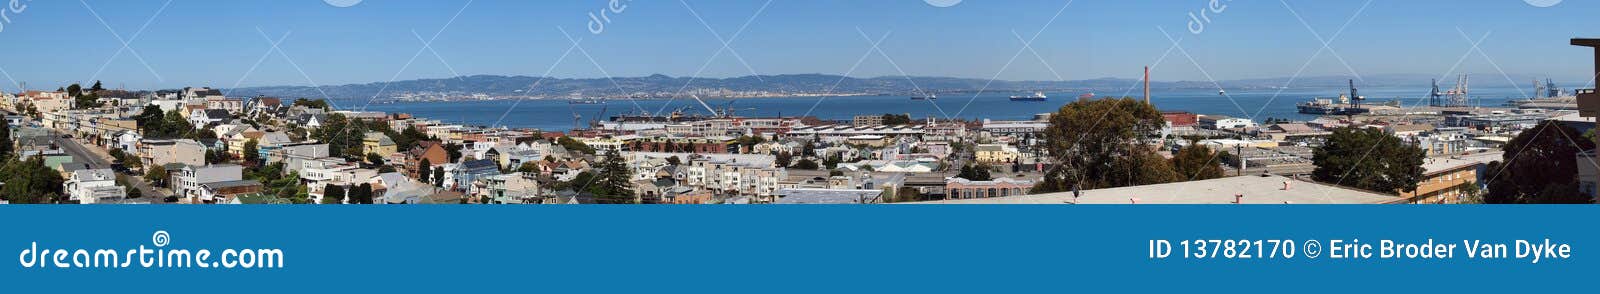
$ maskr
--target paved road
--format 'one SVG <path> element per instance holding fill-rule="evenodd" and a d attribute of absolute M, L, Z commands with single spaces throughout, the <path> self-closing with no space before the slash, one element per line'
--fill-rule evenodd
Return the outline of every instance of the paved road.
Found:
<path fill-rule="evenodd" d="M 64 152 L 73 157 L 75 162 L 87 163 L 92 169 L 104 169 L 111 168 L 112 162 L 108 152 L 102 148 L 90 146 L 85 146 L 73 139 L 60 138 L 61 134 L 54 134 L 52 140 L 56 145 L 62 148 Z M 161 193 L 151 186 L 140 177 L 136 176 L 128 176 L 128 184 L 140 191 L 143 196 L 141 200 L 147 200 L 154 204 L 159 204 L 164 203 L 163 199 L 166 195 Z"/>

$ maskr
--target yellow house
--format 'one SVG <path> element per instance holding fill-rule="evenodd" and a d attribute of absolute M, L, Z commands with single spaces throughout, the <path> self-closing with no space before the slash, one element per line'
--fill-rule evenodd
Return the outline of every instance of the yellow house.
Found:
<path fill-rule="evenodd" d="M 385 158 L 386 158 L 393 154 L 398 152 L 397 144 L 390 138 L 379 132 L 367 132 L 363 140 L 363 152 L 369 154 L 376 154 Z"/>
<path fill-rule="evenodd" d="M 1466 195 L 1464 191 L 1473 185 L 1478 185 L 1478 172 L 1483 163 L 1474 161 L 1446 158 L 1430 158 L 1425 161 L 1423 167 L 1425 171 L 1423 179 L 1417 186 L 1417 191 L 1409 193 L 1401 193 L 1402 198 L 1409 199 L 1409 203 L 1416 204 L 1454 204 L 1462 202 Z"/>
<path fill-rule="evenodd" d="M 978 162 L 991 164 L 1000 163 L 1010 163 L 1018 160 L 1021 154 L 1019 150 L 1014 147 L 1004 144 L 981 144 L 976 147 L 975 155 Z"/>

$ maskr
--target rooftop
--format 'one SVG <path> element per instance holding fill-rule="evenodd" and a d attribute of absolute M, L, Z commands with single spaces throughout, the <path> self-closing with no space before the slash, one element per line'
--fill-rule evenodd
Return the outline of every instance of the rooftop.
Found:
<path fill-rule="evenodd" d="M 1244 176 L 1187 182 L 1082 191 L 1082 195 L 1074 201 L 1073 192 L 1006 197 L 925 202 L 920 204 L 1134 204 L 1231 204 L 1236 200 L 1235 195 L 1243 195 L 1244 204 L 1383 204 L 1401 199 L 1394 196 L 1297 180 L 1279 176 Z M 1285 189 L 1285 182 L 1291 183 L 1289 189 Z"/>

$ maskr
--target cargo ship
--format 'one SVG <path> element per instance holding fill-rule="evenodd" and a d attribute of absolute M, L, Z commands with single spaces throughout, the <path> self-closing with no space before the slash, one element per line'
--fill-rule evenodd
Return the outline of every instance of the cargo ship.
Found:
<path fill-rule="evenodd" d="M 1010 99 L 1012 101 L 1027 102 L 1039 102 L 1048 101 L 1048 97 L 1042 92 L 1036 92 L 1030 96 L 1011 96 Z"/>

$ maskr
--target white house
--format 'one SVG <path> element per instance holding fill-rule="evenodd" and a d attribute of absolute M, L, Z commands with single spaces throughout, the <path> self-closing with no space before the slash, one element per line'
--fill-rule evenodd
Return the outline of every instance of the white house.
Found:
<path fill-rule="evenodd" d="M 1235 129 L 1257 127 L 1256 123 L 1248 119 L 1240 118 L 1236 118 L 1225 116 L 1208 116 L 1199 117 L 1200 124 L 1205 127 L 1213 129 Z"/>
<path fill-rule="evenodd" d="M 116 174 L 110 169 L 92 169 L 74 171 L 69 180 L 64 183 L 64 190 L 71 200 L 77 201 L 82 204 L 94 204 L 113 203 L 125 200 L 127 196 L 125 188 L 117 185 L 116 180 Z"/>

